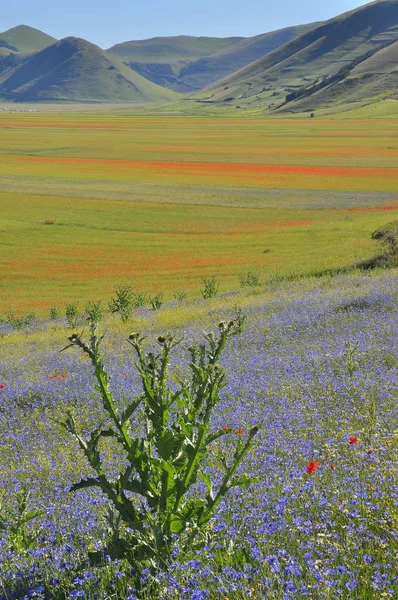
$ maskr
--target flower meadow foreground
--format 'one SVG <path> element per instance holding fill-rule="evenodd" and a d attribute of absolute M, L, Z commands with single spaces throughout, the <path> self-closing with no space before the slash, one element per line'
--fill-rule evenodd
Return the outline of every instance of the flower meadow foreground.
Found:
<path fill-rule="evenodd" d="M 163 569 L 140 564 L 110 552 L 115 536 L 134 533 L 124 527 L 102 490 L 88 487 L 72 492 L 74 483 L 95 476 L 73 436 L 59 425 L 72 410 L 83 441 L 99 426 L 105 431 L 108 425 L 89 356 L 83 349 L 60 352 L 70 335 L 60 320 L 55 330 L 42 322 L 43 334 L 33 329 L 26 334 L 2 332 L 0 363 L 0 598 L 19 598 L 218 599 L 270 598 L 355 599 L 398 598 L 398 459 L 397 404 L 398 376 L 398 275 L 393 271 L 382 274 L 331 277 L 280 285 L 263 297 L 258 294 L 245 299 L 246 322 L 243 332 L 230 337 L 220 360 L 225 373 L 225 386 L 209 422 L 209 431 L 220 434 L 205 459 L 204 474 L 189 491 L 192 501 L 201 502 L 209 492 L 209 480 L 217 490 L 222 483 L 224 463 L 257 432 L 235 476 L 248 487 L 232 486 L 220 501 L 206 528 L 195 533 L 189 546 L 174 532 L 172 550 Z M 102 357 L 110 376 L 109 389 L 121 412 L 143 388 L 128 342 L 130 323 L 122 334 L 112 320 L 105 324 Z M 209 306 L 209 316 L 170 333 L 181 340 L 170 360 L 170 389 L 176 392 L 189 371 L 193 345 L 203 341 L 203 331 L 217 330 L 218 320 L 229 320 L 229 313 Z M 97 448 L 105 477 L 114 478 L 126 467 L 126 456 L 119 452 L 113 436 L 105 436 Z M 156 354 L 163 332 L 149 315 L 145 350 Z M 144 438 L 144 420 L 137 414 L 129 427 L 132 437 Z M 140 507 L 134 492 L 128 497 Z M 144 499 L 140 510 L 150 510 Z"/>

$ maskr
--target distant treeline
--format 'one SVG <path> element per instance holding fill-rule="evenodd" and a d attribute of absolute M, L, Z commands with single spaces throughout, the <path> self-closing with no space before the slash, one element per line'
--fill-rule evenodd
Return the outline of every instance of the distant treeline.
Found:
<path fill-rule="evenodd" d="M 370 58 L 378 52 L 396 42 L 398 40 L 390 40 L 370 50 L 364 54 L 357 57 L 334 74 L 329 76 L 324 76 L 321 81 L 317 81 L 309 86 L 300 88 L 288 94 L 285 99 L 285 104 L 286 104 L 295 100 L 310 96 L 318 91 L 342 80 L 359 64 Z"/>

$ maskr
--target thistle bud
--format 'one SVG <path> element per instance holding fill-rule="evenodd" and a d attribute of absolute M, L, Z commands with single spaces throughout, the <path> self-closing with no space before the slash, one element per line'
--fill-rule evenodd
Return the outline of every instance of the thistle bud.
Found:
<path fill-rule="evenodd" d="M 136 332 L 129 334 L 129 340 L 134 341 L 138 339 L 139 335 L 137 332 Z"/>
<path fill-rule="evenodd" d="M 71 343 L 76 342 L 79 337 L 77 333 L 74 333 L 68 338 Z"/>
<path fill-rule="evenodd" d="M 225 324 L 226 325 L 224 321 L 223 321 L 219 323 L 218 327 L 222 332 L 225 328 Z"/>
<path fill-rule="evenodd" d="M 166 342 L 166 338 L 163 336 L 159 336 L 158 339 L 158 343 L 162 345 L 163 344 Z"/>

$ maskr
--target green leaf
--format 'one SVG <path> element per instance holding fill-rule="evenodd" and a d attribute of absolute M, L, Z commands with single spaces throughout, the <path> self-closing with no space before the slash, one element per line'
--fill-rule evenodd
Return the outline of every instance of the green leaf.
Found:
<path fill-rule="evenodd" d="M 166 431 L 162 436 L 162 437 L 158 439 L 156 446 L 160 456 L 165 460 L 169 460 L 172 456 L 173 452 L 179 441 L 179 435 L 177 438 L 177 434 L 170 431 Z"/>
<path fill-rule="evenodd" d="M 200 474 L 200 477 L 206 485 L 206 486 L 208 490 L 210 499 L 213 500 L 214 498 L 213 486 L 209 475 L 206 473 L 202 471 Z"/>
<path fill-rule="evenodd" d="M 127 408 L 122 415 L 121 420 L 121 421 L 123 425 L 129 420 L 143 400 L 142 396 L 140 396 L 134 400 Z"/>
<path fill-rule="evenodd" d="M 173 534 L 177 534 L 181 533 L 184 529 L 183 523 L 180 516 L 176 515 L 171 515 L 170 520 L 170 533 Z"/>

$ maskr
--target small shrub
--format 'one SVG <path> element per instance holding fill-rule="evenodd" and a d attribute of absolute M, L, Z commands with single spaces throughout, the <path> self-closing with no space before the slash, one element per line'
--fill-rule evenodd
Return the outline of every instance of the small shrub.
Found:
<path fill-rule="evenodd" d="M 372 235 L 372 239 L 381 241 L 384 246 L 386 255 L 394 256 L 398 254 L 398 220 L 395 220 L 382 227 L 375 231 Z"/>
<path fill-rule="evenodd" d="M 5 322 L 12 326 L 15 330 L 21 330 L 31 325 L 35 318 L 35 313 L 33 312 L 17 317 L 11 309 L 6 316 Z"/>
<path fill-rule="evenodd" d="M 56 306 L 52 306 L 51 308 L 50 306 L 49 317 L 51 320 L 55 320 L 59 318 L 59 312 Z"/>
<path fill-rule="evenodd" d="M 201 290 L 201 294 L 204 299 L 208 299 L 216 296 L 218 292 L 219 288 L 219 284 L 215 275 L 212 277 L 203 279 L 203 289 Z"/>
<path fill-rule="evenodd" d="M 187 293 L 183 291 L 178 291 L 174 294 L 174 298 L 179 302 L 180 302 L 184 301 L 187 297 Z"/>
<path fill-rule="evenodd" d="M 114 289 L 115 296 L 110 300 L 108 305 L 109 311 L 113 314 L 119 314 L 123 322 L 127 322 L 131 317 L 134 307 L 134 294 L 133 290 L 131 286 L 121 286 Z"/>
<path fill-rule="evenodd" d="M 149 299 L 150 305 L 152 310 L 159 310 L 161 307 L 163 303 L 163 293 L 159 292 L 153 297 Z"/>
<path fill-rule="evenodd" d="M 67 303 L 65 313 L 66 318 L 68 326 L 72 329 L 76 327 L 79 319 L 78 303 L 77 303 L 69 302 L 71 303 Z"/>
<path fill-rule="evenodd" d="M 211 431 L 212 414 L 220 400 L 219 393 L 225 385 L 225 373 L 218 361 L 235 326 L 232 320 L 228 325 L 220 322 L 218 335 L 205 334 L 205 344 L 190 347 L 189 378 L 178 380 L 179 389 L 169 385 L 168 372 L 172 351 L 181 342 L 170 335 L 158 337 L 159 353 L 144 352 L 144 337 L 137 333 L 130 334 L 128 341 L 137 356 L 136 366 L 142 383 L 142 392 L 129 400 L 123 412 L 109 387 L 110 378 L 100 352 L 103 336 L 98 335 L 95 323 L 90 323 L 90 339 L 87 343 L 77 334 L 70 335 L 68 348 L 74 347 L 88 354 L 91 360 L 106 417 L 110 424 L 107 428 L 103 428 L 104 417 L 98 417 L 98 426 L 88 435 L 80 432 L 73 409 L 66 410 L 66 419 L 59 424 L 75 438 L 95 475 L 81 480 L 73 486 L 72 491 L 94 487 L 99 488 L 109 500 L 114 512 L 109 542 L 105 550 L 112 558 L 127 559 L 135 570 L 135 578 L 138 586 L 142 571 L 147 567 L 153 574 L 159 570 L 166 570 L 176 543 L 183 554 L 211 534 L 209 523 L 221 501 L 231 488 L 248 486 L 257 479 L 241 474 L 237 475 L 237 470 L 252 447 L 254 438 L 260 428 L 254 427 L 246 432 L 242 429 L 234 430 L 227 426 Z M 100 448 L 104 438 L 112 438 L 126 459 L 125 468 L 114 478 L 108 477 Z M 220 454 L 221 477 L 213 481 L 207 469 L 207 459 L 215 443 L 225 436 L 230 436 L 232 446 L 225 455 Z M 208 491 L 200 496 L 190 493 L 200 480 Z M 137 432 L 137 413 L 144 421 L 141 437 Z M 104 553 L 98 553 L 98 561 Z M 95 562 L 93 553 L 90 557 Z"/>
<path fill-rule="evenodd" d="M 147 296 L 145 292 L 135 292 L 133 298 L 133 302 L 134 308 L 138 308 L 143 307 L 147 304 L 148 300 Z"/>
<path fill-rule="evenodd" d="M 259 273 L 253 271 L 249 271 L 249 272 L 240 276 L 239 279 L 241 287 L 256 287 L 260 286 L 259 277 Z"/>

